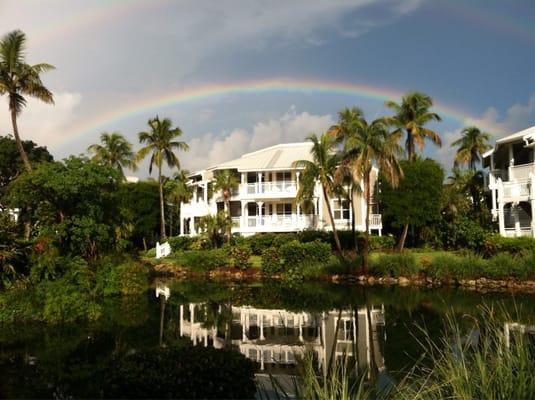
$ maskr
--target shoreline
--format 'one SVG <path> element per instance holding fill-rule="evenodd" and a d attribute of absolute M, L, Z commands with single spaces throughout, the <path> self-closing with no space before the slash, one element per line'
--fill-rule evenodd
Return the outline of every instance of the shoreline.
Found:
<path fill-rule="evenodd" d="M 375 285 L 428 288 L 450 287 L 473 291 L 477 291 L 482 293 L 491 292 L 509 292 L 535 294 L 535 280 L 521 281 L 513 278 L 499 279 L 480 278 L 468 279 L 458 279 L 454 278 L 444 279 L 435 279 L 423 276 L 380 277 L 372 275 L 337 274 L 323 275 L 309 281 L 323 281 L 338 284 L 369 286 L 377 286 Z M 174 264 L 144 260 L 145 264 L 151 267 L 154 275 L 160 277 L 172 277 L 182 280 L 194 278 L 203 278 L 214 281 L 258 281 L 267 279 L 276 280 L 284 280 L 283 274 L 265 275 L 261 270 L 253 268 L 242 270 L 235 268 L 221 268 L 206 272 L 196 272 L 183 267 L 179 267 Z"/>

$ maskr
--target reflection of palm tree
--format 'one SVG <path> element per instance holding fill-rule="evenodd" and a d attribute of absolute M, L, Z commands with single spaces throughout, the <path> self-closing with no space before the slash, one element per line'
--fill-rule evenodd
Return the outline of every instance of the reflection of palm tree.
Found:
<path fill-rule="evenodd" d="M 161 295 L 160 298 L 160 324 L 159 341 L 159 345 L 163 347 L 163 340 L 164 320 L 166 303 L 166 299 L 165 296 Z"/>

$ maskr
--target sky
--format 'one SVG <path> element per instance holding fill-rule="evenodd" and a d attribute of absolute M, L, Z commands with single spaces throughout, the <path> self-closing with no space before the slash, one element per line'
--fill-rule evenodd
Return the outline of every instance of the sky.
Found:
<path fill-rule="evenodd" d="M 181 130 L 191 150 L 178 154 L 184 168 L 195 170 L 238 157 L 243 153 L 279 143 L 303 141 L 311 133 L 319 134 L 337 121 L 337 112 L 344 107 L 360 106 L 370 120 L 391 112 L 383 106 L 385 100 L 400 101 L 402 94 L 416 89 L 434 98 L 435 110 L 444 120 L 430 126 L 441 134 L 443 145 L 440 149 L 428 143 L 423 154 L 437 159 L 449 171 L 455 150 L 450 147 L 463 127 L 474 124 L 498 138 L 535 124 L 535 2 L 531 0 L 224 0 L 213 1 L 193 0 L 0 0 L 0 35 L 19 28 L 27 34 L 27 58 L 29 63 L 48 62 L 57 68 L 41 77 L 55 97 L 54 106 L 31 100 L 20 116 L 20 135 L 47 147 L 57 159 L 84 153 L 89 145 L 98 142 L 101 132 L 119 131 L 138 148 L 137 133 L 146 129 L 148 119 L 157 115 L 170 118 Z M 12 133 L 5 97 L 0 104 L 0 134 Z M 148 177 L 146 162 L 133 175 Z"/>

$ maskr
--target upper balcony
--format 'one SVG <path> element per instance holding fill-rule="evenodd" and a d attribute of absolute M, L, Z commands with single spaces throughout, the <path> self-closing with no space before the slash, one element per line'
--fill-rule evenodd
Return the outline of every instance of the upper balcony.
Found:
<path fill-rule="evenodd" d="M 239 194 L 243 198 L 256 198 L 260 197 L 267 198 L 292 198 L 296 197 L 298 189 L 298 183 L 293 180 L 288 181 L 274 181 L 250 183 L 246 183 L 240 184 Z"/>

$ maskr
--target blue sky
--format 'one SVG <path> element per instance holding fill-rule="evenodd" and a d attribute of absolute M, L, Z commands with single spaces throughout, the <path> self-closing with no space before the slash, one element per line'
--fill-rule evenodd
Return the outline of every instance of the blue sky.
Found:
<path fill-rule="evenodd" d="M 55 93 L 57 103 L 54 107 L 31 102 L 21 117 L 22 135 L 47 145 L 57 157 L 84 152 L 88 145 L 98 140 L 101 128 L 69 141 L 82 122 L 143 97 L 197 85 L 278 78 L 328 80 L 370 85 L 396 91 L 419 90 L 472 116 L 471 120 L 457 121 L 449 119 L 433 127 L 441 133 L 444 143 L 443 149 L 428 148 L 425 153 L 440 160 L 449 170 L 452 154 L 450 145 L 464 124 L 477 123 L 492 127 L 496 137 L 535 124 L 535 5 L 534 1 L 356 0 L 234 1 L 130 1 L 50 0 L 45 2 L 0 0 L 0 34 L 19 27 L 29 35 L 28 56 L 31 62 L 48 61 L 58 68 L 44 77 L 44 81 Z M 169 116 L 183 131 L 192 151 L 182 155 L 184 167 L 195 169 L 235 157 L 244 152 L 275 143 L 301 140 L 313 131 L 319 133 L 336 120 L 336 112 L 345 106 L 361 106 L 371 119 L 385 113 L 381 100 L 336 94 L 276 93 L 253 94 L 221 96 L 179 104 L 160 109 L 148 109 L 127 118 L 111 121 L 102 128 L 109 131 L 119 130 L 135 144 L 137 132 L 144 129 L 146 120 L 153 115 Z M 7 133 L 11 130 L 4 106 L 0 111 L 0 132 Z"/>

